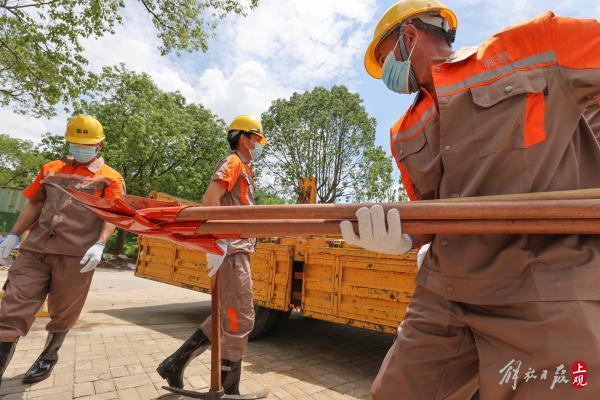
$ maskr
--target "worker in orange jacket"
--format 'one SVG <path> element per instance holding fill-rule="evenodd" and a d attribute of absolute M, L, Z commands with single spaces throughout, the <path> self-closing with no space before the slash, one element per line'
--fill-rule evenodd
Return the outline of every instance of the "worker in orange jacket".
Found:
<path fill-rule="evenodd" d="M 209 277 L 220 271 L 221 314 L 222 324 L 221 376 L 224 393 L 232 395 L 239 395 L 242 359 L 247 349 L 249 335 L 253 329 L 255 316 L 252 295 L 252 283 L 250 265 L 250 253 L 255 252 L 256 238 L 244 238 L 219 242 L 226 253 L 224 258 L 208 254 Z M 232 152 L 218 163 L 203 199 L 203 206 L 226 206 L 253 205 L 255 189 L 252 170 L 248 164 L 259 157 L 266 142 L 261 122 L 250 115 L 240 115 L 233 120 L 227 131 L 227 138 Z M 160 363 L 157 371 L 172 387 L 183 388 L 183 378 L 185 369 L 190 361 L 209 348 L 212 331 L 212 320 L 209 316 L 202 324 L 175 352 Z"/>
<path fill-rule="evenodd" d="M 47 296 L 50 322 L 45 326 L 49 333 L 46 344 L 38 358 L 23 377 L 23 382 L 32 383 L 47 379 L 58 359 L 58 352 L 68 331 L 77 321 L 88 293 L 94 270 L 101 258 L 106 242 L 115 229 L 114 225 L 104 222 L 90 211 L 75 202 L 62 190 L 54 185 L 76 189 L 108 200 L 117 198 L 124 192 L 124 183 L 120 174 L 105 164 L 98 154 L 103 146 L 105 137 L 102 125 L 93 117 L 86 115 L 76 115 L 69 120 L 66 133 L 70 154 L 63 158 L 43 165 L 33 183 L 23 191 L 23 195 L 29 200 L 6 239 L 0 246 L 0 258 L 7 258 L 16 245 L 21 234 L 33 225 L 27 238 L 20 246 L 19 255 L 9 270 L 0 309 L 0 380 L 13 355 L 18 339 L 28 333 L 37 313 Z"/>
<path fill-rule="evenodd" d="M 600 96 L 600 23 L 593 19 L 561 18 L 549 12 L 501 31 L 479 45 L 454 52 L 451 47 L 457 27 L 457 16 L 438 0 L 401 0 L 390 8 L 380 20 L 365 56 L 365 67 L 372 77 L 383 80 L 388 89 L 401 94 L 416 93 L 413 104 L 390 130 L 391 148 L 410 199 L 420 200 L 593 188 L 600 187 L 600 146 L 583 114 Z M 401 232 L 400 215 L 394 209 L 385 217 L 381 206 L 357 210 L 359 231 L 357 235 L 349 222 L 342 223 L 343 238 L 370 250 L 400 254 L 431 240 L 432 244 L 417 275 L 417 286 L 394 343 L 389 351 L 372 386 L 373 399 L 468 399 L 479 387 L 481 399 L 594 399 L 600 392 L 600 235 L 436 235 L 432 237 L 409 236 Z"/>

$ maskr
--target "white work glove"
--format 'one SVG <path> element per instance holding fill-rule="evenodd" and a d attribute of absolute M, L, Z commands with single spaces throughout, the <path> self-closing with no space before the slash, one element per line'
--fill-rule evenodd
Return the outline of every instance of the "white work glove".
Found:
<path fill-rule="evenodd" d="M 80 269 L 80 273 L 85 273 L 94 270 L 99 263 L 100 263 L 105 246 L 103 243 L 97 242 L 87 250 L 80 262 L 80 265 L 85 265 Z"/>
<path fill-rule="evenodd" d="M 0 260 L 2 264 L 10 264 L 10 256 L 12 252 L 16 246 L 19 240 L 19 236 L 14 234 L 9 233 L 6 237 L 4 241 L 0 245 Z"/>
<path fill-rule="evenodd" d="M 227 241 L 217 241 L 216 243 L 223 251 L 223 255 L 219 255 L 210 253 L 207 253 L 206 255 L 208 270 L 208 276 L 211 278 L 217 273 L 221 266 L 226 255 L 227 251 Z"/>
<path fill-rule="evenodd" d="M 431 243 L 428 243 L 422 246 L 421 246 L 417 254 L 417 264 L 418 268 L 421 268 L 422 265 L 425 257 L 430 247 Z"/>
<path fill-rule="evenodd" d="M 408 234 L 402 234 L 400 216 L 398 209 L 389 209 L 387 216 L 387 230 L 383 207 L 379 205 L 375 205 L 370 208 L 364 207 L 357 210 L 356 214 L 358 222 L 359 236 L 355 234 L 353 226 L 350 221 L 342 221 L 340 224 L 343 239 L 352 244 L 360 246 L 367 250 L 386 254 L 399 255 L 408 252 L 412 247 L 412 241 Z"/>

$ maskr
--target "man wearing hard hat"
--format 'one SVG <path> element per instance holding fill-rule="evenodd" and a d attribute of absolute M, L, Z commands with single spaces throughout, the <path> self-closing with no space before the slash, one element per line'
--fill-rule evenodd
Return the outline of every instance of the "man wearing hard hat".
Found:
<path fill-rule="evenodd" d="M 207 255 L 211 277 L 220 269 L 221 316 L 222 320 L 222 385 L 226 394 L 239 395 L 239 386 L 241 374 L 241 360 L 247 348 L 249 335 L 254 325 L 254 308 L 252 296 L 252 284 L 249 253 L 254 252 L 256 239 L 233 239 L 221 244 L 227 256 L 215 262 L 213 255 Z M 255 188 L 249 163 L 259 157 L 266 142 L 261 122 L 256 118 L 246 115 L 240 115 L 233 120 L 228 129 L 227 138 L 232 152 L 222 160 L 218 164 L 203 199 L 203 206 L 228 206 L 253 205 Z M 202 322 L 201 328 L 196 331 L 184 342 L 180 348 L 162 362 L 157 369 L 160 376 L 167 380 L 170 387 L 183 388 L 184 371 L 189 362 L 207 349 L 210 345 L 211 333 L 211 317 Z"/>
<path fill-rule="evenodd" d="M 455 51 L 451 49 L 457 27 L 456 15 L 437 0 L 402 0 L 390 8 L 380 20 L 364 59 L 368 73 L 399 94 L 417 93 L 413 104 L 391 128 L 391 147 L 410 199 L 417 200 L 593 188 L 600 187 L 600 147 L 582 113 L 600 97 L 600 23 L 596 20 L 561 18 L 549 12 L 504 30 L 475 47 Z M 342 223 L 344 239 L 373 251 L 400 254 L 431 240 L 432 244 L 417 275 L 417 286 L 393 346 L 389 351 L 372 386 L 373 399 L 468 399 L 479 386 L 481 399 L 596 399 L 600 390 L 600 235 L 437 235 L 428 238 L 402 234 L 398 210 L 389 211 L 386 219 L 380 205 L 358 210 L 359 231 L 357 236 L 349 222 Z"/>
<path fill-rule="evenodd" d="M 19 338 L 27 334 L 47 295 L 50 321 L 47 325 L 48 337 L 42 353 L 23 377 L 23 382 L 32 383 L 47 379 L 58 359 L 58 352 L 68 331 L 77 321 L 87 296 L 95 267 L 100 261 L 106 242 L 115 229 L 114 225 L 103 222 L 90 211 L 75 202 L 55 185 L 75 189 L 110 200 L 117 198 L 124 192 L 123 180 L 119 173 L 107 166 L 98 154 L 103 147 L 105 136 L 101 124 L 93 117 L 86 115 L 76 115 L 70 119 L 67 126 L 66 137 L 70 154 L 62 159 L 50 162 L 42 166 L 36 180 L 22 192 L 29 201 L 21 213 L 7 238 L 0 246 L 0 257 L 7 258 L 16 245 L 21 234 L 30 227 L 30 233 L 20 246 L 19 255 L 9 270 L 0 309 L 0 379 L 11 359 Z"/>

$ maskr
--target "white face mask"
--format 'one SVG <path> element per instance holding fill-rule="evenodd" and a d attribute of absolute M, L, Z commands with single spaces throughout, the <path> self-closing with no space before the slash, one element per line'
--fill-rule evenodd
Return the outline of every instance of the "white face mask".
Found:
<path fill-rule="evenodd" d="M 395 51 L 401 41 L 403 46 L 403 35 L 400 35 L 393 50 L 387 55 L 382 67 L 382 79 L 385 85 L 391 90 L 397 93 L 404 94 L 408 94 L 418 90 L 418 85 L 415 85 L 416 79 L 411 68 L 411 57 L 415 47 L 416 47 L 416 41 L 405 61 L 398 61 L 395 55 Z M 410 84 L 414 80 L 413 85 Z"/>
<path fill-rule="evenodd" d="M 254 160 L 255 160 L 261 156 L 263 148 L 263 145 L 259 143 L 255 143 L 255 147 L 251 150 L 252 158 Z"/>
<path fill-rule="evenodd" d="M 69 149 L 70 153 L 78 163 L 84 164 L 89 162 L 93 160 L 97 156 L 98 152 L 98 146 L 89 146 L 78 144 L 73 143 L 69 143 Z"/>
<path fill-rule="evenodd" d="M 260 143 L 256 142 L 249 137 L 244 137 L 244 141 L 245 140 L 244 144 L 248 149 L 251 155 L 252 159 L 252 160 L 256 160 L 258 158 L 262 155 L 263 148 L 264 146 Z M 250 141 L 254 146 L 254 148 L 250 148 Z"/>

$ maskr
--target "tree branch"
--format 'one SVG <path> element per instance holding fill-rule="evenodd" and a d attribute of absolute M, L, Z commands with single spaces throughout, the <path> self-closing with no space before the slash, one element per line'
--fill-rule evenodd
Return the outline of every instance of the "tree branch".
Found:
<path fill-rule="evenodd" d="M 157 14 L 155 12 L 148 4 L 146 0 L 139 0 L 150 14 L 151 14 L 154 20 L 156 20 L 159 25 L 166 28 L 172 32 L 177 33 L 175 34 L 179 33 L 171 26 L 165 23 L 163 19 Z"/>
<path fill-rule="evenodd" d="M 17 101 L 21 103 L 27 103 L 27 101 L 21 97 L 19 96 L 21 96 L 23 92 L 16 91 L 12 90 L 8 90 L 0 88 L 0 93 L 1 93 L 6 96 L 13 98 L 13 100 Z M 15 94 L 13 93 L 17 92 L 20 94 Z"/>
<path fill-rule="evenodd" d="M 8 2 L 5 3 L 0 5 L 0 8 L 3 8 L 10 11 L 10 10 L 14 10 L 27 8 L 32 7 L 40 7 L 61 1 L 59 0 L 48 0 L 50 1 L 42 2 L 37 2 L 26 4 L 22 4 L 21 6 L 18 2 L 16 5 L 12 6 L 8 4 Z"/>

